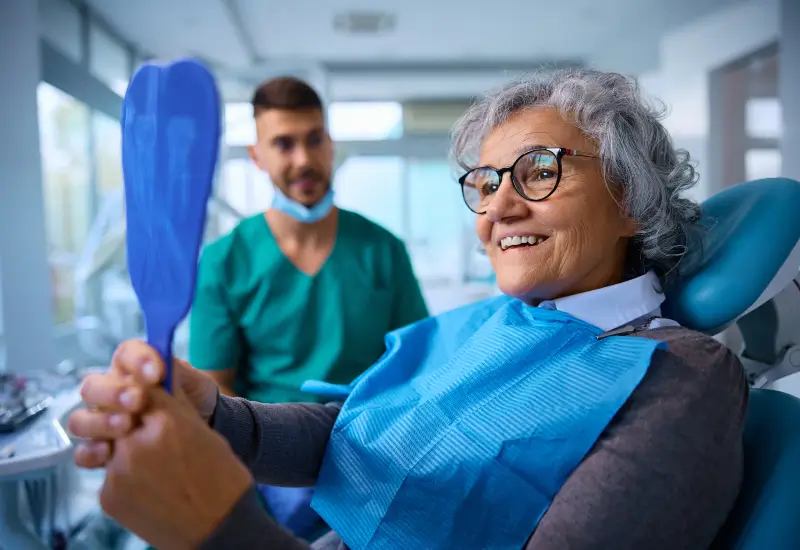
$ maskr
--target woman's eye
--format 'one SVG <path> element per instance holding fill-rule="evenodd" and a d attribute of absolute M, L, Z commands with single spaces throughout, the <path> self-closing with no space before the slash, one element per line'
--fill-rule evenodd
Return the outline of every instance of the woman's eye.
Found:
<path fill-rule="evenodd" d="M 529 171 L 525 176 L 523 181 L 528 184 L 550 179 L 556 177 L 556 171 L 548 168 L 536 168 Z"/>
<path fill-rule="evenodd" d="M 537 174 L 537 179 L 549 179 L 555 177 L 555 172 L 549 169 L 540 169 Z"/>
<path fill-rule="evenodd" d="M 496 192 L 498 187 L 500 187 L 495 183 L 486 183 L 481 186 L 481 194 L 485 196 L 488 195 L 492 194 Z"/>

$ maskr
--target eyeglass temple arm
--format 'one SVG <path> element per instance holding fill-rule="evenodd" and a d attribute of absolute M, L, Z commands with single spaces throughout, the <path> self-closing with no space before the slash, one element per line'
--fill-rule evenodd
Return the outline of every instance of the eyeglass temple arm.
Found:
<path fill-rule="evenodd" d="M 586 153 L 573 149 L 563 148 L 562 150 L 566 156 L 574 156 L 592 158 L 599 158 L 599 156 Z"/>

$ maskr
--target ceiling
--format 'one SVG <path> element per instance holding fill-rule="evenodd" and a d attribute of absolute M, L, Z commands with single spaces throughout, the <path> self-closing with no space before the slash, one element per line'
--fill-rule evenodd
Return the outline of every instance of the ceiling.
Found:
<path fill-rule="evenodd" d="M 582 64 L 636 75 L 657 68 L 660 38 L 668 31 L 738 2 L 734 0 L 573 0 L 567 4 L 550 1 L 496 0 L 490 3 L 476 0 L 282 0 L 87 0 L 94 10 L 124 37 L 161 59 L 193 54 L 207 60 L 225 76 L 242 84 L 242 91 L 273 74 L 292 73 L 305 76 L 326 89 L 330 99 L 395 99 L 470 96 L 507 79 L 509 74 L 521 73 L 544 64 L 552 66 Z M 366 33 L 339 30 L 336 25 L 375 26 L 378 32 Z"/>

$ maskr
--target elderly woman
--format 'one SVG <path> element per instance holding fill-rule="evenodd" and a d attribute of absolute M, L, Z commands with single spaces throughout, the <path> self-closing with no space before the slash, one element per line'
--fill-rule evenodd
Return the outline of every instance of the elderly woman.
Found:
<path fill-rule="evenodd" d="M 108 468 L 100 502 L 109 514 L 159 548 L 308 548 L 281 529 L 259 507 L 252 483 L 318 487 L 313 506 L 334 530 L 312 548 L 396 549 L 708 549 L 736 499 L 742 474 L 742 427 L 749 392 L 740 363 L 721 344 L 661 316 L 662 289 L 687 263 L 700 209 L 680 194 L 696 181 L 687 153 L 676 151 L 656 114 L 641 99 L 635 83 L 619 75 L 583 70 L 540 74 L 492 94 L 472 107 L 454 129 L 454 153 L 465 172 L 458 181 L 504 295 L 390 333 L 386 355 L 345 391 L 345 403 L 272 405 L 221 396 L 210 380 L 181 361 L 175 364 L 177 395 L 170 397 L 158 388 L 164 370 L 155 353 L 143 343 L 128 342 L 117 351 L 110 374 L 87 378 L 82 393 L 90 409 L 74 413 L 70 429 L 88 441 L 75 455 L 79 466 Z"/>

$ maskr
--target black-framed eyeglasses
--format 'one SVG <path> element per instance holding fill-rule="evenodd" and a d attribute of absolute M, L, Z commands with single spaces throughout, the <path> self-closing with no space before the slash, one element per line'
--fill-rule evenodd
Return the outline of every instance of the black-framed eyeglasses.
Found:
<path fill-rule="evenodd" d="M 545 200 L 555 192 L 561 179 L 562 171 L 562 157 L 569 156 L 600 158 L 593 155 L 566 148 L 536 148 L 521 154 L 510 167 L 498 169 L 486 166 L 472 169 L 457 180 L 461 186 L 463 198 L 468 208 L 477 214 L 484 214 L 501 184 L 505 173 L 510 172 L 512 185 L 519 195 L 526 200 L 535 202 Z"/>

